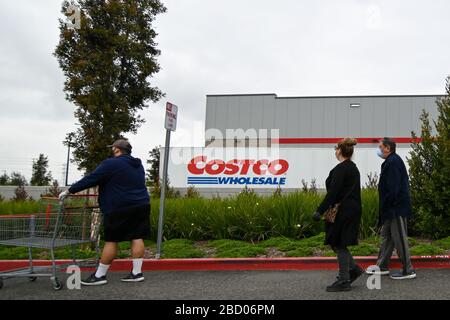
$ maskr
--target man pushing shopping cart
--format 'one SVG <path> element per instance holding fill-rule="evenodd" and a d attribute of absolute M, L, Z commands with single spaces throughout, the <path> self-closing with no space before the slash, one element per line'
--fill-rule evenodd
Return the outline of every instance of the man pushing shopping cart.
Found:
<path fill-rule="evenodd" d="M 99 186 L 99 205 L 103 215 L 104 238 L 105 242 L 100 261 L 96 271 L 81 283 L 88 286 L 103 285 L 107 283 L 106 274 L 117 253 L 119 242 L 131 241 L 132 267 L 130 274 L 121 280 L 125 282 L 139 282 L 145 280 L 141 270 L 145 251 L 144 240 L 150 238 L 150 198 L 145 183 L 145 172 L 141 160 L 131 156 L 132 148 L 131 144 L 125 139 L 119 139 L 111 145 L 113 157 L 105 160 L 91 173 L 74 184 L 70 188 L 59 195 L 61 200 L 69 195 L 95 186 Z"/>

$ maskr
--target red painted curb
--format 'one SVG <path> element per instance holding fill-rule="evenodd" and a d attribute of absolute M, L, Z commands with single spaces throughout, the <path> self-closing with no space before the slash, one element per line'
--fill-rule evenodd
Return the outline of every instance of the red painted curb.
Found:
<path fill-rule="evenodd" d="M 143 265 L 143 271 L 185 271 L 242 270 L 335 270 L 338 268 L 336 258 L 332 257 L 306 257 L 302 258 L 232 258 L 216 259 L 212 258 L 192 259 L 145 259 Z M 414 256 L 411 261 L 416 269 L 431 268 L 441 268 L 450 269 L 450 256 Z M 0 263 L 0 271 L 22 268 L 26 268 L 29 264 L 28 260 L 2 260 Z M 131 260 L 127 259 L 119 259 L 114 261 L 111 267 L 110 271 L 129 271 L 131 268 Z M 355 257 L 355 259 L 361 267 L 367 267 L 376 263 L 376 257 Z M 33 265 L 40 266 L 47 266 L 51 265 L 50 261 L 44 260 L 35 260 Z M 394 257 L 391 263 L 391 268 L 402 268 L 398 258 Z M 56 264 L 70 264 L 72 260 L 58 260 Z M 92 270 L 88 268 L 85 270 Z"/>

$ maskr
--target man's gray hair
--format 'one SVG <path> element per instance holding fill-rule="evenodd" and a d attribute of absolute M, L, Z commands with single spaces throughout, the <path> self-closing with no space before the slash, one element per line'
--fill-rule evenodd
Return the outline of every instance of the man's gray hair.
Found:
<path fill-rule="evenodd" d="M 382 139 L 381 142 L 384 146 L 388 146 L 389 147 L 391 152 L 396 152 L 396 142 L 391 138 L 386 137 Z"/>

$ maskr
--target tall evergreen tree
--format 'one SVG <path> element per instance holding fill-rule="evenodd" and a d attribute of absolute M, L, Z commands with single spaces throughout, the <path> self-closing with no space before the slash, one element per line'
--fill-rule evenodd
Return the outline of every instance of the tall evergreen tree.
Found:
<path fill-rule="evenodd" d="M 146 163 L 150 165 L 150 167 L 147 171 L 147 186 L 154 186 L 154 185 L 159 183 L 159 177 L 160 155 L 160 150 L 159 152 L 161 146 L 158 146 L 154 148 L 149 152 L 149 158 Z"/>
<path fill-rule="evenodd" d="M 0 177 L 0 185 L 9 185 L 9 183 L 10 179 L 8 174 L 7 174 L 5 170 L 2 175 Z"/>
<path fill-rule="evenodd" d="M 44 154 L 40 154 L 38 159 L 37 160 L 33 160 L 32 172 L 32 176 L 30 182 L 31 186 L 48 186 L 52 180 L 52 177 L 51 172 L 48 171 L 48 157 L 44 156 Z"/>
<path fill-rule="evenodd" d="M 27 185 L 27 181 L 24 175 L 23 175 L 19 172 L 15 172 L 15 171 L 10 174 L 10 176 L 9 185 L 16 186 L 25 186 Z"/>
<path fill-rule="evenodd" d="M 54 53 L 66 77 L 64 89 L 67 99 L 76 105 L 75 115 L 79 126 L 74 132 L 68 134 L 64 143 L 74 148 L 74 159 L 80 170 L 91 171 L 111 152 L 105 146 L 127 133 L 135 133 L 144 120 L 137 113 L 146 107 L 148 101 L 157 102 L 163 95 L 159 89 L 150 85 L 149 80 L 161 69 L 155 58 L 161 53 L 156 47 L 155 38 L 157 34 L 151 25 L 157 15 L 167 10 L 159 0 L 74 0 L 63 3 L 62 12 L 66 13 L 69 4 L 77 6 L 81 13 L 80 28 L 71 28 L 64 20 L 60 19 L 60 39 Z"/>

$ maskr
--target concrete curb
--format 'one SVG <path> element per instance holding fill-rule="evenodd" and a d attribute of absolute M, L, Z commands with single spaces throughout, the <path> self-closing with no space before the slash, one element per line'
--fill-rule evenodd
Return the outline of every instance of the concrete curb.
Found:
<path fill-rule="evenodd" d="M 226 258 L 220 259 L 212 258 L 190 259 L 145 259 L 142 267 L 143 271 L 200 271 L 227 270 L 231 271 L 248 270 L 338 270 L 337 262 L 335 257 L 305 257 L 303 258 Z M 450 256 L 414 256 L 412 259 L 413 266 L 417 269 L 429 268 L 450 269 Z M 27 268 L 29 264 L 28 260 L 0 260 L 0 272 L 8 270 L 23 268 Z M 127 259 L 116 259 L 109 270 L 114 271 L 129 271 L 131 268 L 131 260 Z M 365 268 L 376 263 L 376 257 L 371 256 L 369 257 L 355 257 L 356 262 L 362 267 Z M 40 266 L 50 266 L 51 262 L 47 260 L 35 260 L 33 265 Z M 401 268 L 401 263 L 397 257 L 393 257 L 390 268 Z M 71 264 L 72 260 L 57 260 L 57 264 Z M 92 268 L 84 268 L 84 270 L 92 270 Z"/>

